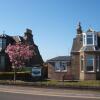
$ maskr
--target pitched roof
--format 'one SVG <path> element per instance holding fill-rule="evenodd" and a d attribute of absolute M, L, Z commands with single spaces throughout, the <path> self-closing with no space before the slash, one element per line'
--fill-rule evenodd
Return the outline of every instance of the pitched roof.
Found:
<path fill-rule="evenodd" d="M 68 61 L 72 58 L 69 56 L 60 56 L 47 60 L 47 62 L 54 61 Z"/>
<path fill-rule="evenodd" d="M 0 34 L 0 37 L 3 38 L 4 36 L 4 38 L 8 36 L 5 34 Z"/>
<path fill-rule="evenodd" d="M 19 36 L 11 36 L 15 41 L 16 42 L 21 42 L 23 39 L 23 37 Z"/>
<path fill-rule="evenodd" d="M 90 28 L 86 31 L 89 32 L 94 32 L 93 28 L 89 27 Z"/>

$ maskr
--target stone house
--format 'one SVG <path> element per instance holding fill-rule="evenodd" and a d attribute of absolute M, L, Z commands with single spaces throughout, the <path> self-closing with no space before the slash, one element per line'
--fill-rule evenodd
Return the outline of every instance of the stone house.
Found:
<path fill-rule="evenodd" d="M 10 71 L 11 69 L 11 63 L 8 56 L 5 52 L 6 47 L 10 44 L 13 44 L 21 42 L 22 43 L 27 43 L 34 46 L 34 50 L 36 54 L 33 58 L 31 58 L 29 62 L 26 63 L 26 67 L 32 67 L 36 65 L 43 65 L 43 60 L 40 54 L 38 47 L 34 42 L 32 32 L 32 30 L 28 29 L 26 29 L 26 33 L 25 31 L 23 38 L 22 36 L 11 36 L 4 34 L 0 35 L 0 71 Z"/>
<path fill-rule="evenodd" d="M 70 57 L 66 56 L 64 57 L 60 56 L 62 57 L 56 57 L 47 61 L 48 65 L 48 77 L 52 79 L 54 79 L 61 80 L 63 77 L 63 75 L 65 79 L 70 80 L 100 80 L 100 32 L 97 32 L 95 31 L 91 28 L 90 28 L 85 32 L 82 31 L 82 28 L 79 22 L 77 29 L 77 32 L 76 36 L 73 40 L 72 48 L 70 53 Z M 59 64 L 64 60 L 65 64 L 64 66 L 66 67 L 64 71 L 63 67 Z"/>
<path fill-rule="evenodd" d="M 77 28 L 77 32 L 76 36 L 73 40 L 73 42 L 71 52 L 71 61 L 72 71 L 73 75 L 76 80 L 95 80 L 100 79 L 100 32 L 97 32 L 95 31 L 91 28 L 90 28 L 85 32 L 82 31 L 82 26 L 81 28 L 80 22 Z"/>
<path fill-rule="evenodd" d="M 71 69 L 70 71 L 71 67 L 70 69 L 71 66 L 70 65 L 71 60 L 70 62 L 71 58 L 70 56 L 59 56 L 54 58 L 53 58 L 49 60 L 47 60 L 48 68 L 48 78 L 55 80 L 68 80 L 72 79 Z"/>

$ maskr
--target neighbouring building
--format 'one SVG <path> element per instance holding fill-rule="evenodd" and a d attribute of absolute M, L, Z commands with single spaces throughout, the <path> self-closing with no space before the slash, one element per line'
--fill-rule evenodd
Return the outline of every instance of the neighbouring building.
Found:
<path fill-rule="evenodd" d="M 71 58 L 72 56 L 71 60 L 72 72 L 74 76 L 75 79 L 80 80 L 95 80 L 100 79 L 100 32 L 97 32 L 95 31 L 91 28 L 90 28 L 85 32 L 82 31 L 82 26 L 81 28 L 80 22 L 77 28 L 77 32 L 76 36 L 73 40 L 72 48 L 71 53 Z"/>
<path fill-rule="evenodd" d="M 69 56 L 60 56 L 53 58 L 49 60 L 47 60 L 48 68 L 48 78 L 52 79 L 56 80 L 54 79 L 59 80 L 64 80 L 68 79 L 68 80 L 72 79 L 72 75 L 71 77 L 72 73 L 71 75 L 71 69 L 70 71 L 71 67 L 70 69 L 71 65 L 70 67 L 71 57 Z"/>
<path fill-rule="evenodd" d="M 65 79 L 70 80 L 70 79 L 73 80 L 73 79 L 76 80 L 100 80 L 100 32 L 97 32 L 95 31 L 91 28 L 90 28 L 85 32 L 82 31 L 82 28 L 79 22 L 77 29 L 77 33 L 76 36 L 73 40 L 72 48 L 71 50 L 70 57 L 66 56 L 62 57 L 63 56 L 59 57 L 56 57 L 47 61 L 48 65 L 48 77 L 52 79 L 54 79 L 61 80 L 63 77 L 63 75 Z M 61 63 L 64 62 L 64 64 Z"/>
<path fill-rule="evenodd" d="M 26 67 L 32 67 L 36 65 L 36 66 L 39 65 L 41 65 L 39 66 L 43 65 L 43 60 L 40 54 L 38 47 L 34 42 L 32 32 L 32 30 L 28 29 L 26 29 L 26 33 L 25 31 L 23 38 L 22 36 L 11 36 L 4 34 L 0 35 L 0 71 L 10 71 L 11 69 L 11 63 L 8 56 L 5 52 L 6 47 L 10 44 L 14 44 L 19 42 L 26 43 L 27 43 L 34 46 L 34 50 L 36 54 L 33 58 L 32 57 L 28 63 L 26 63 Z"/>

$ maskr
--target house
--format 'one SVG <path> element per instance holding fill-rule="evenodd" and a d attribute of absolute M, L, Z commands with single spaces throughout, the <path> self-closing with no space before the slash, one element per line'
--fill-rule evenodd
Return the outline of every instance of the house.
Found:
<path fill-rule="evenodd" d="M 71 58 L 72 56 L 71 60 L 72 72 L 74 76 L 75 79 L 78 80 L 96 80 L 100 79 L 100 32 L 97 32 L 95 31 L 91 28 L 90 28 L 85 32 L 82 31 L 82 28 L 80 22 L 77 28 L 77 32 L 76 36 L 73 40 L 73 42 L 71 52 Z"/>
<path fill-rule="evenodd" d="M 69 56 L 60 56 L 53 58 L 49 60 L 47 60 L 48 68 L 48 78 L 55 80 L 68 80 L 72 79 L 72 74 L 70 68 L 71 70 L 70 66 L 71 68 L 70 63 L 71 65 L 70 61 L 71 63 L 71 57 Z"/>
<path fill-rule="evenodd" d="M 22 43 L 28 43 L 29 45 L 33 45 L 34 46 L 34 50 L 36 54 L 33 58 L 32 57 L 28 63 L 26 63 L 26 67 L 32 67 L 36 65 L 43 65 L 43 60 L 40 54 L 38 47 L 34 42 L 32 32 L 32 30 L 28 29 L 26 29 L 26 33 L 25 31 L 23 38 L 22 36 L 11 36 L 4 34 L 0 35 L 0 71 L 11 71 L 11 65 L 12 65 L 7 54 L 5 52 L 6 47 L 10 44 L 13 44 L 21 42 Z"/>
<path fill-rule="evenodd" d="M 47 61 L 48 65 L 48 78 L 59 80 L 62 80 L 64 78 L 67 80 L 100 80 L 100 32 L 98 32 L 94 31 L 92 28 L 90 28 L 85 32 L 82 31 L 82 28 L 80 23 L 79 23 L 77 28 L 77 32 L 76 36 L 73 40 L 72 48 L 71 49 L 70 56 L 62 56 L 56 57 Z"/>

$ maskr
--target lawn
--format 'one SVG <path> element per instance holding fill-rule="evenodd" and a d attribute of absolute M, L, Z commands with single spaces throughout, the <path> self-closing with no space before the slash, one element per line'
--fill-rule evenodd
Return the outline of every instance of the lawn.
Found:
<path fill-rule="evenodd" d="M 49 81 L 43 81 L 44 84 L 53 85 L 58 85 L 71 86 L 93 86 L 100 87 L 100 80 L 96 81 L 98 80 L 94 80 L 84 81 L 68 81 L 62 82 L 64 81 L 60 82 L 62 81 L 51 80 Z"/>

